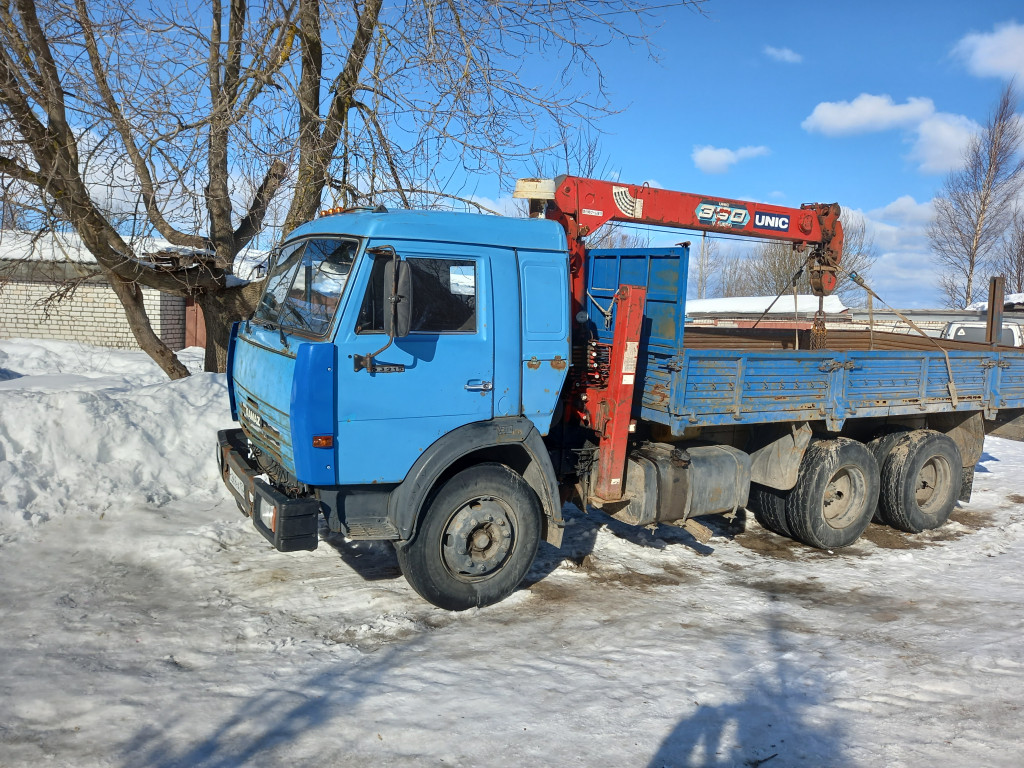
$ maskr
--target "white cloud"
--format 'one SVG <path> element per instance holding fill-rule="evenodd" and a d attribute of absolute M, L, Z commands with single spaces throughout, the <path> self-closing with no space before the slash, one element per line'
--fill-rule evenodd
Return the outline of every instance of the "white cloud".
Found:
<path fill-rule="evenodd" d="M 918 162 L 921 171 L 929 173 L 943 173 L 961 167 L 963 160 L 963 153 L 972 136 L 981 130 L 981 126 L 966 116 L 947 113 L 937 113 L 918 124 L 916 131 L 917 135 L 910 157 Z"/>
<path fill-rule="evenodd" d="M 903 195 L 892 202 L 882 207 L 868 211 L 866 215 L 871 219 L 899 224 L 914 226 L 928 225 L 934 215 L 934 207 L 931 200 L 919 203 L 912 195 Z"/>
<path fill-rule="evenodd" d="M 852 101 L 828 102 L 819 103 L 808 118 L 803 121 L 802 127 L 809 132 L 818 132 L 830 136 L 841 136 L 899 128 L 912 133 L 908 138 L 913 145 L 908 157 L 917 164 L 922 173 L 944 173 L 961 166 L 964 150 L 973 135 L 981 129 L 975 121 L 963 115 L 935 111 L 934 103 L 930 98 L 912 97 L 902 104 L 895 104 L 889 95 L 862 94 Z"/>
<path fill-rule="evenodd" d="M 885 206 L 868 211 L 865 215 L 869 233 L 873 236 L 876 245 L 885 253 L 897 252 L 904 254 L 912 253 L 917 254 L 928 253 L 927 228 L 935 213 L 932 200 L 919 203 L 911 195 L 903 195 Z M 873 270 L 873 274 L 878 274 L 877 270 Z"/>
<path fill-rule="evenodd" d="M 953 53 L 965 61 L 968 71 L 977 76 L 992 76 L 1008 78 L 1019 77 L 1024 79 L 1024 26 L 1015 22 L 1010 22 L 997 25 L 991 33 L 970 33 L 963 37 L 953 49 Z"/>
<path fill-rule="evenodd" d="M 935 264 L 932 255 L 928 252 L 915 249 L 884 251 L 872 267 L 868 283 L 886 303 L 895 308 L 916 308 L 939 307 L 945 304 L 937 285 Z M 880 242 L 880 238 L 876 237 L 876 242 Z M 879 308 L 877 301 L 874 307 Z"/>
<path fill-rule="evenodd" d="M 875 95 L 862 93 L 852 101 L 820 102 L 802 123 L 802 127 L 809 132 L 818 132 L 831 136 L 836 136 L 879 131 L 916 124 L 932 115 L 935 110 L 933 101 L 928 98 L 910 97 L 905 104 L 896 104 L 889 95 Z"/>
<path fill-rule="evenodd" d="M 769 57 L 780 62 L 796 64 L 802 62 L 802 55 L 799 54 L 788 48 L 777 48 L 770 46 L 765 46 L 763 52 Z"/>
<path fill-rule="evenodd" d="M 867 231 L 880 253 L 870 271 L 867 282 L 887 304 L 897 308 L 939 306 L 942 302 L 935 283 L 935 268 L 927 236 L 927 229 L 934 212 L 932 201 L 919 202 L 910 195 L 904 195 L 883 206 L 867 211 L 843 208 L 845 212 L 864 219 Z"/>
<path fill-rule="evenodd" d="M 735 150 L 724 148 L 718 148 L 708 145 L 701 145 L 693 147 L 692 158 L 697 168 L 706 173 L 725 173 L 730 166 L 742 160 L 770 154 L 769 148 L 765 146 L 749 146 L 741 147 Z"/>

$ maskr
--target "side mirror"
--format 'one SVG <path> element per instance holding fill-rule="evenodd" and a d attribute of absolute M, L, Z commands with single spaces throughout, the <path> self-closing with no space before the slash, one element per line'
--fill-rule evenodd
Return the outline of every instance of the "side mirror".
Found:
<path fill-rule="evenodd" d="M 390 254 L 390 260 L 385 264 L 384 275 L 384 329 L 388 336 L 387 343 L 376 351 L 367 355 L 353 355 L 353 366 L 355 371 L 366 369 L 370 374 L 404 372 L 405 368 L 404 364 L 378 364 L 374 358 L 389 347 L 395 339 L 409 335 L 412 315 L 412 278 L 408 263 L 402 259 L 391 246 L 385 245 L 366 250 L 375 257 L 383 257 Z"/>
<path fill-rule="evenodd" d="M 401 338 L 409 335 L 411 325 L 413 302 L 411 270 L 407 261 L 399 260 L 397 256 L 386 264 L 384 273 L 385 281 L 385 308 L 384 329 L 390 338 Z"/>

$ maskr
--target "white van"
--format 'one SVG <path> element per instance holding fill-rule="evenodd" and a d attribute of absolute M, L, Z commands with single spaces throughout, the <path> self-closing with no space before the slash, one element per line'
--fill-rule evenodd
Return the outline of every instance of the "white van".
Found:
<path fill-rule="evenodd" d="M 985 343 L 987 323 L 983 322 L 948 322 L 940 337 L 957 341 L 976 342 Z M 999 343 L 1005 346 L 1012 346 L 1019 347 L 1024 346 L 1024 337 L 1020 324 L 1015 322 L 1005 322 L 1002 327 L 1002 331 Z"/>

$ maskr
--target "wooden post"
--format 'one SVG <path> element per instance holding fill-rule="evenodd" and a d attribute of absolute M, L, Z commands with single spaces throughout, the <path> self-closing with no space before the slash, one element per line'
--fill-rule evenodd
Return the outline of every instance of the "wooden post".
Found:
<path fill-rule="evenodd" d="M 989 292 L 987 310 L 986 342 L 991 345 L 999 345 L 1002 336 L 1003 312 L 1005 297 L 1005 278 L 1001 276 L 991 277 Z"/>

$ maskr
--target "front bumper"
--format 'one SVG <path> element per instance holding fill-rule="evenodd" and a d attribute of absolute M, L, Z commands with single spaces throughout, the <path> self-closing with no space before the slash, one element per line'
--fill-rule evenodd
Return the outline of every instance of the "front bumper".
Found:
<path fill-rule="evenodd" d="M 250 457 L 246 437 L 240 428 L 218 431 L 218 463 L 222 480 L 236 501 L 241 512 L 252 519 L 254 527 L 280 551 L 284 552 L 317 549 L 320 503 L 317 499 L 290 498 L 281 493 L 260 477 L 264 473 Z"/>

